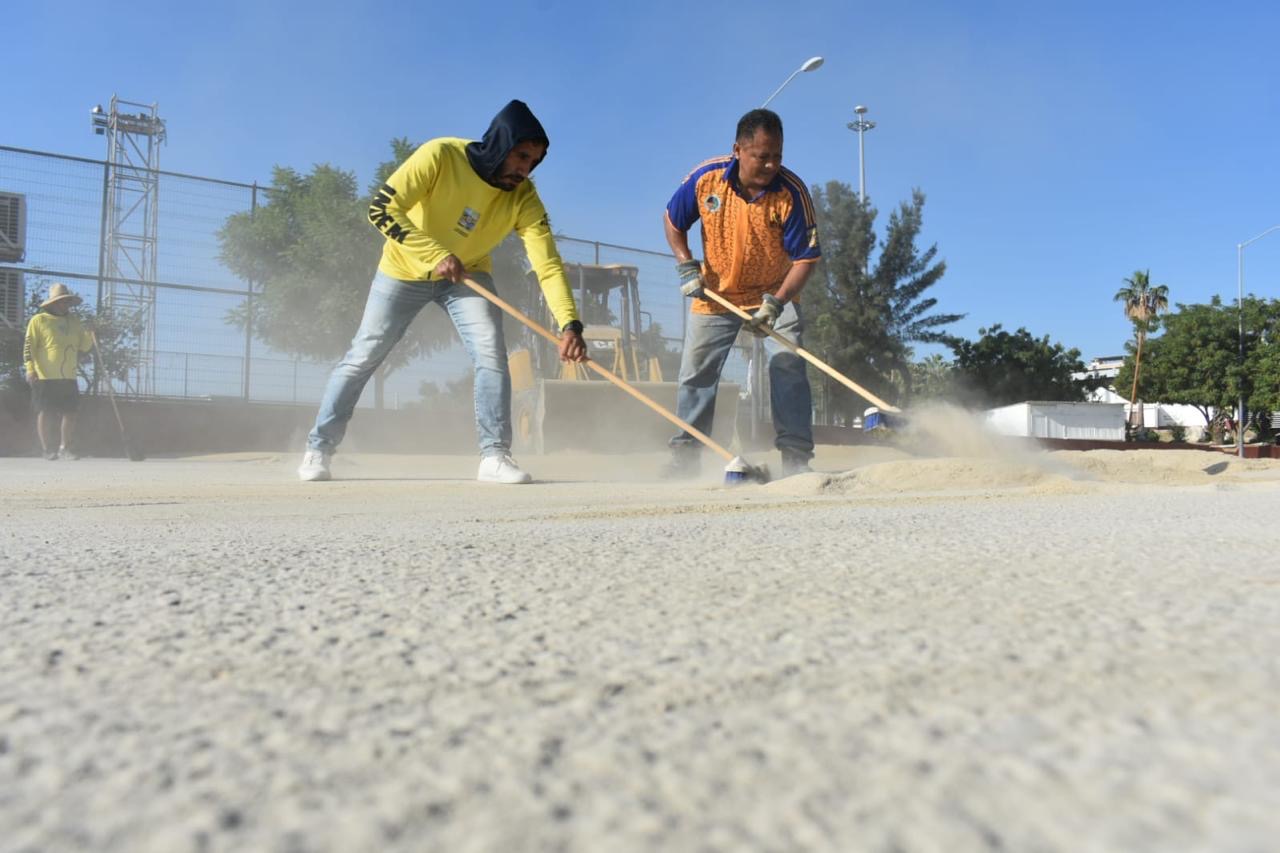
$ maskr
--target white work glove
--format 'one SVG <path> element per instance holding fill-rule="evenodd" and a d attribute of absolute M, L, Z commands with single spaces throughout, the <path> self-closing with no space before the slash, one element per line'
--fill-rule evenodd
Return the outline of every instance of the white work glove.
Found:
<path fill-rule="evenodd" d="M 761 305 L 747 323 L 748 329 L 758 336 L 765 337 L 774 326 L 783 309 L 783 303 L 771 294 L 764 294 Z"/>
<path fill-rule="evenodd" d="M 696 260 L 687 260 L 677 264 L 676 268 L 680 279 L 680 289 L 683 296 L 691 298 L 702 297 L 704 283 L 701 270 L 701 264 Z"/>

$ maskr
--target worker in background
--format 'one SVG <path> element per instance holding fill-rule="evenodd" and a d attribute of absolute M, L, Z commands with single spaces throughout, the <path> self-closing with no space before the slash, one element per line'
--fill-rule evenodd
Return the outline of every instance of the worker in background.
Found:
<path fill-rule="evenodd" d="M 74 444 L 75 428 L 79 406 L 78 367 L 82 356 L 92 348 L 92 334 L 70 310 L 84 301 L 61 283 L 54 283 L 50 288 L 48 297 L 27 325 L 24 342 L 24 367 L 27 381 L 32 388 L 32 404 L 37 414 L 37 429 L 44 459 L 79 459 Z"/>

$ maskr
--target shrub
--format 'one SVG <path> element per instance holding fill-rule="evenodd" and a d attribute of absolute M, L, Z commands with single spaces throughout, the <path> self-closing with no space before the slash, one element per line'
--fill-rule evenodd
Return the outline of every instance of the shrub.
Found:
<path fill-rule="evenodd" d="M 1184 443 L 1186 440 L 1187 429 L 1181 425 L 1175 425 L 1170 428 L 1171 440 L 1175 443 Z"/>

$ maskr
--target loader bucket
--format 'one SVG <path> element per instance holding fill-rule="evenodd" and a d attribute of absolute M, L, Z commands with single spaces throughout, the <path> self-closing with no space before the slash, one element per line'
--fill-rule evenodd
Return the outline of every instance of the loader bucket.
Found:
<path fill-rule="evenodd" d="M 515 451 L 541 453 L 562 450 L 583 450 L 614 453 L 654 452 L 665 449 L 670 438 L 679 431 L 676 427 L 611 384 L 600 381 L 538 380 L 535 388 L 515 395 L 512 403 Z M 718 389 L 712 438 L 726 446 L 732 441 L 737 417 L 739 385 L 722 381 Z M 675 413 L 677 382 L 633 382 L 634 387 Z"/>

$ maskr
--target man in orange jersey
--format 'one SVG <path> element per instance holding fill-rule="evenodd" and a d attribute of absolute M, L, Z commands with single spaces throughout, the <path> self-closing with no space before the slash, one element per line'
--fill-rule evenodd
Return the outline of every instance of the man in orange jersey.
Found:
<path fill-rule="evenodd" d="M 731 154 L 702 163 L 683 181 L 667 205 L 664 221 L 666 238 L 676 258 L 682 294 L 693 299 L 678 379 L 677 410 L 680 417 L 703 432 L 711 432 L 717 390 L 724 364 L 743 324 L 762 337 L 768 328 L 801 346 L 802 314 L 797 299 L 820 256 L 813 204 L 803 180 L 782 166 L 783 130 L 780 118 L 769 110 L 755 109 L 740 118 Z M 776 447 L 782 452 L 783 476 L 808 471 L 812 455 L 811 392 L 803 360 L 766 337 Z M 672 456 L 663 473 L 671 478 L 697 475 L 700 449 L 691 435 L 683 431 L 670 441 Z M 704 288 L 712 289 L 753 316 L 748 323 L 702 296 Z M 697 220 L 702 224 L 704 261 L 693 259 L 687 232 Z"/>

